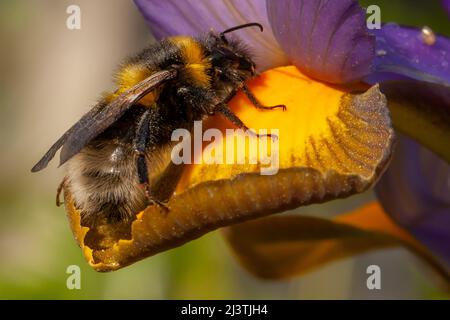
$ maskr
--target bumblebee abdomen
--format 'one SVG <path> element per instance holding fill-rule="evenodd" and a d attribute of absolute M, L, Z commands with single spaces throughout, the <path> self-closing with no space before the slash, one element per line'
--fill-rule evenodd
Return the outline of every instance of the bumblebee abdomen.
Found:
<path fill-rule="evenodd" d="M 111 142 L 101 147 L 93 147 L 89 146 L 83 150 L 69 161 L 67 167 L 67 176 L 68 186 L 74 198 L 75 204 L 82 214 L 82 221 L 85 223 L 97 223 L 99 218 L 104 218 L 108 220 L 125 220 L 130 218 L 145 207 L 145 197 L 143 192 L 137 186 L 137 177 L 132 155 L 131 147 L 119 145 Z"/>
<path fill-rule="evenodd" d="M 67 163 L 66 185 L 72 195 L 75 205 L 80 211 L 83 225 L 101 224 L 110 221 L 134 220 L 135 215 L 147 206 L 147 199 L 143 189 L 139 184 L 134 147 L 132 143 L 134 127 L 133 121 L 140 114 L 130 110 L 116 125 L 105 132 L 99 137 L 84 148 Z M 161 133 L 153 132 L 152 141 L 158 136 L 158 144 L 148 147 L 146 151 L 146 160 L 149 165 L 148 172 L 150 181 L 154 181 L 157 176 L 165 169 L 170 160 L 170 147 L 168 143 L 163 143 L 164 137 Z"/>

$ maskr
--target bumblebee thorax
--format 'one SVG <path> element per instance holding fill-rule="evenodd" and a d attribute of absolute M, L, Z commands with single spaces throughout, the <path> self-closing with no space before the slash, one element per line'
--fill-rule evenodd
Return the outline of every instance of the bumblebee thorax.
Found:
<path fill-rule="evenodd" d="M 197 85 L 201 87 L 209 87 L 211 83 L 211 78 L 209 74 L 211 67 L 211 62 L 204 49 L 204 48 L 198 40 L 192 37 L 186 36 L 176 36 L 166 39 L 179 48 L 181 57 L 183 61 L 184 69 L 188 77 Z"/>

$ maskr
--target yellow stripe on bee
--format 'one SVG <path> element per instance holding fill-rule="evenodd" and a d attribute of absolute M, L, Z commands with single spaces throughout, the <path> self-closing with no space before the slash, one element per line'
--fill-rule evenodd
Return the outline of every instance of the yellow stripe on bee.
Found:
<path fill-rule="evenodd" d="M 117 97 L 148 77 L 152 74 L 152 71 L 144 66 L 138 65 L 125 65 L 115 76 L 115 80 L 119 88 L 113 93 L 106 94 L 105 98 L 109 102 L 117 98 Z M 150 108 L 154 103 L 158 97 L 159 90 L 154 90 L 143 97 L 139 101 L 139 103 Z"/>
<path fill-rule="evenodd" d="M 203 49 L 199 43 L 194 38 L 187 36 L 175 36 L 168 39 L 174 44 L 181 50 L 181 54 L 184 61 L 186 70 L 196 84 L 203 87 L 207 87 L 210 86 L 211 79 L 207 72 L 211 68 L 211 64 L 209 60 L 205 57 L 205 53 Z"/>

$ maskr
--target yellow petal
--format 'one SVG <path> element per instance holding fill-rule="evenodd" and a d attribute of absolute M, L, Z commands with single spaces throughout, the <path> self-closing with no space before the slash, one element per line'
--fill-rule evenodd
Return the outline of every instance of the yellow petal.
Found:
<path fill-rule="evenodd" d="M 85 228 L 73 227 L 80 244 L 92 266 L 99 271 L 115 270 L 141 259 L 180 245 L 220 227 L 290 209 L 303 205 L 345 197 L 365 190 L 372 185 L 388 163 L 394 136 L 385 99 L 376 86 L 361 95 L 350 94 L 347 90 L 317 82 L 303 75 L 294 67 L 281 67 L 266 72 L 247 84 L 264 105 L 285 104 L 288 111 L 275 110 L 269 111 L 256 110 L 242 94 L 238 94 L 230 103 L 231 109 L 252 129 L 279 129 L 278 140 L 259 138 L 279 143 L 279 172 L 274 175 L 261 175 L 260 171 L 264 164 L 204 164 L 208 156 L 205 150 L 195 155 L 200 164 L 188 165 L 174 194 L 168 204 L 171 210 L 166 214 L 157 207 L 151 206 L 137 215 L 137 219 L 130 226 L 123 223 L 104 225 L 86 232 Z M 204 128 L 232 128 L 231 124 L 219 116 L 213 116 L 204 124 Z M 70 216 L 79 216 L 66 187 L 65 193 L 67 208 Z M 217 141 L 219 146 L 228 143 L 228 138 Z M 249 158 L 246 150 L 244 156 Z"/>
<path fill-rule="evenodd" d="M 342 181 L 354 176 L 355 188 L 367 188 L 366 181 L 372 181 L 377 172 L 376 168 L 383 166 L 389 156 L 394 134 L 392 129 L 385 98 L 379 91 L 377 85 L 361 95 L 351 95 L 342 88 L 335 87 L 307 78 L 294 67 L 282 67 L 266 72 L 249 83 L 249 87 L 262 103 L 268 106 L 282 104 L 287 105 L 287 111 L 262 111 L 255 108 L 243 93 L 239 93 L 230 103 L 232 110 L 252 129 L 278 129 L 280 170 L 307 169 L 312 175 L 318 174 L 322 177 L 329 175 L 344 175 Z M 261 165 L 240 165 L 214 165 L 192 166 L 178 187 L 178 192 L 201 182 L 234 178 L 244 173 L 260 173 Z M 233 126 L 220 116 L 210 117 L 204 127 L 208 128 L 219 128 L 223 131 Z M 222 142 L 224 151 L 231 138 L 228 135 Z M 336 187 L 336 192 L 341 192 L 340 188 Z M 294 188 L 293 192 L 298 193 Z"/>
<path fill-rule="evenodd" d="M 430 253 L 404 230 L 393 222 L 385 213 L 377 202 L 373 202 L 351 213 L 340 215 L 331 220 L 300 215 L 294 215 L 274 216 L 250 221 L 226 228 L 224 233 L 227 240 L 241 264 L 251 273 L 262 278 L 284 278 L 309 272 L 327 263 L 373 250 L 397 246 L 404 246 L 423 259 L 449 283 L 449 275 L 445 270 Z"/>

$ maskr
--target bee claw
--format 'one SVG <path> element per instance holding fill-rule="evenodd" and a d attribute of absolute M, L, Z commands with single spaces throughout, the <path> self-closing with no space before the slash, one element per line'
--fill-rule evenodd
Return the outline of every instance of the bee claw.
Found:
<path fill-rule="evenodd" d="M 56 200 L 56 206 L 58 207 L 65 203 L 60 201 L 60 196 L 63 189 L 66 183 L 67 179 L 67 177 L 65 177 L 60 184 L 57 189 Z"/>
<path fill-rule="evenodd" d="M 156 199 L 151 195 L 150 186 L 148 185 L 144 185 L 141 187 L 143 187 L 145 191 L 145 195 L 147 200 L 147 205 L 155 205 L 157 206 L 165 212 L 163 213 L 167 213 L 171 210 L 170 209 L 167 204 L 167 203 L 160 201 Z"/>
<path fill-rule="evenodd" d="M 259 134 L 251 130 L 249 130 L 250 134 L 256 137 L 257 138 L 270 138 L 274 141 L 277 141 L 278 139 L 278 135 L 269 133 L 267 134 Z"/>
<path fill-rule="evenodd" d="M 268 106 L 263 106 L 259 107 L 260 109 L 271 110 L 281 108 L 283 112 L 284 111 L 288 110 L 287 109 L 287 107 L 285 105 L 281 104 L 280 105 Z"/>
<path fill-rule="evenodd" d="M 152 204 L 156 205 L 165 212 L 163 213 L 167 213 L 171 210 L 170 209 L 167 204 L 167 203 L 162 202 L 154 199 L 148 199 L 149 203 Z"/>

